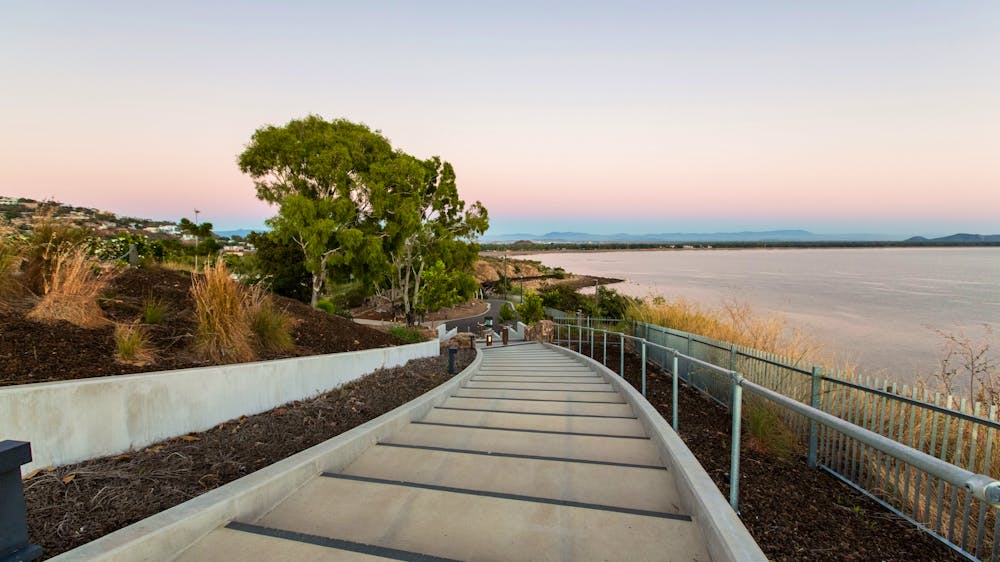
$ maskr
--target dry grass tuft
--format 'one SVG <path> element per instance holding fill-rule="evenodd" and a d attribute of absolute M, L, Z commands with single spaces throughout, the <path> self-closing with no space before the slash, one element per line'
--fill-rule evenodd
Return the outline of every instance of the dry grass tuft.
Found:
<path fill-rule="evenodd" d="M 65 321 L 84 328 L 93 328 L 106 325 L 108 322 L 98 304 L 98 295 L 118 273 L 116 269 L 103 266 L 88 254 L 85 248 L 78 246 L 67 246 L 52 252 L 48 255 L 50 269 L 43 280 L 44 291 L 39 302 L 28 314 L 28 318 L 44 322 Z"/>
<path fill-rule="evenodd" d="M 21 265 L 23 261 L 24 244 L 17 236 L 16 231 L 8 227 L 0 227 L 0 310 L 10 304 L 10 300 L 24 293 L 24 288 L 19 278 Z"/>
<path fill-rule="evenodd" d="M 192 282 L 191 293 L 194 300 L 197 320 L 197 327 L 194 346 L 197 353 L 217 363 L 230 363 L 251 361 L 258 358 L 252 344 L 254 335 L 249 312 L 249 295 L 243 286 L 235 280 L 231 278 L 222 258 L 205 267 L 204 275 L 195 275 Z"/>
<path fill-rule="evenodd" d="M 785 319 L 778 315 L 760 316 L 748 304 L 728 299 L 719 310 L 706 308 L 683 299 L 667 301 L 660 298 L 631 305 L 626 314 L 627 318 L 699 335 L 716 340 L 733 343 L 749 348 L 780 355 L 795 362 L 810 361 L 816 362 L 822 352 L 820 344 L 798 331 L 789 328 Z"/>
<path fill-rule="evenodd" d="M 148 333 L 144 327 L 138 323 L 130 324 L 116 324 L 114 334 L 116 350 L 116 360 L 121 363 L 141 366 L 150 364 L 155 361 L 156 355 Z"/>
<path fill-rule="evenodd" d="M 285 312 L 277 308 L 273 300 L 263 287 L 258 284 L 247 289 L 248 311 L 251 328 L 254 334 L 255 342 L 259 349 L 278 352 L 294 349 L 294 342 L 291 335 L 291 330 L 293 319 Z"/>

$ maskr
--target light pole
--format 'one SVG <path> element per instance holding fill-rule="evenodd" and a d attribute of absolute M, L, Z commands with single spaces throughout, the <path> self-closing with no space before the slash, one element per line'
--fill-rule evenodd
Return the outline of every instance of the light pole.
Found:
<path fill-rule="evenodd" d="M 507 254 L 505 251 L 504 258 L 504 277 L 503 281 L 504 289 L 504 300 L 508 300 L 509 295 L 508 294 L 508 283 L 507 260 Z"/>
<path fill-rule="evenodd" d="M 196 273 L 198 269 L 198 247 L 200 240 L 198 233 L 198 216 L 200 212 L 198 209 L 194 209 L 195 219 L 195 241 L 196 241 L 194 249 L 194 266 Z"/>

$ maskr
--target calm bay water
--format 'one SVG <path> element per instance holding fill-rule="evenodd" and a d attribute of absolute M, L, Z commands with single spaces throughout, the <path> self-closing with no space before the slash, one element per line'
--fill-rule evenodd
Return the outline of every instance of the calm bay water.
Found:
<path fill-rule="evenodd" d="M 819 339 L 840 361 L 855 365 L 864 373 L 909 382 L 920 376 L 927 378 L 940 369 L 944 339 L 937 331 L 961 333 L 993 343 L 993 351 L 1000 356 L 1000 248 L 876 248 L 868 249 L 796 249 L 635 251 L 547 253 L 524 256 L 574 273 L 627 279 L 613 288 L 631 296 L 661 295 L 669 299 L 680 297 L 710 307 L 719 307 L 727 298 L 749 303 L 759 314 L 780 313 L 792 325 Z M 987 340 L 984 325 L 991 326 L 995 334 Z"/>

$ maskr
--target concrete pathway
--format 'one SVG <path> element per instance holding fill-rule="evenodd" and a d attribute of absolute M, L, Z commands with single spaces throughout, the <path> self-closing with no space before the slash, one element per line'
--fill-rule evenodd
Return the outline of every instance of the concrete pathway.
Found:
<path fill-rule="evenodd" d="M 701 532 L 681 506 L 672 473 L 663 466 L 658 450 L 626 401 L 600 375 L 581 362 L 537 343 L 485 349 L 479 371 L 428 415 L 374 445 L 341 472 L 318 475 L 256 521 L 236 521 L 214 531 L 180 555 L 179 560 L 611 560 L 710 560 Z"/>

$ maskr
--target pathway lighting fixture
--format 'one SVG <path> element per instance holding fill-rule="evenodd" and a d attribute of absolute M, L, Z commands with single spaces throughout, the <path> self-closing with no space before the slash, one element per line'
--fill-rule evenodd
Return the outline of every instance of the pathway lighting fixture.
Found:
<path fill-rule="evenodd" d="M 0 442 L 0 560 L 13 560 L 29 562 L 40 558 L 42 554 L 41 547 L 28 543 L 28 535 L 26 513 L 21 476 L 21 465 L 26 464 L 32 460 L 30 443 L 21 441 L 5 440 Z"/>
<path fill-rule="evenodd" d="M 453 344 L 449 346 L 448 352 L 449 350 L 448 369 L 448 374 L 453 375 L 456 373 L 455 367 L 455 357 L 458 349 L 456 345 Z"/>

